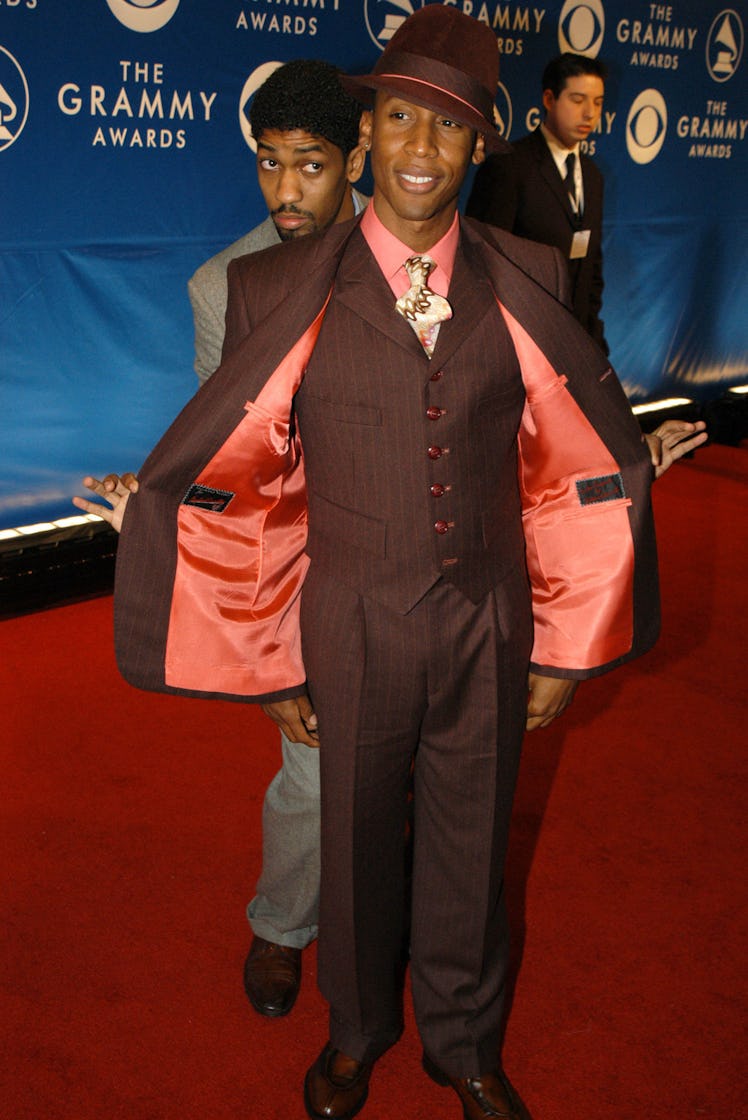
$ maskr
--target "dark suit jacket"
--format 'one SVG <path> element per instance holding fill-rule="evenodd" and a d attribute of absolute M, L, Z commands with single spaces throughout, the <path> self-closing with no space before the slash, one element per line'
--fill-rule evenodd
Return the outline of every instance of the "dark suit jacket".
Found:
<path fill-rule="evenodd" d="M 115 607 L 116 644 L 120 668 L 130 682 L 144 688 L 263 701 L 298 694 L 305 681 L 298 634 L 298 599 L 309 561 L 329 565 L 334 577 L 403 611 L 440 573 L 433 529 L 425 520 L 427 494 L 407 500 L 414 447 L 428 447 L 427 384 L 436 365 L 453 371 L 464 395 L 454 400 L 455 468 L 465 480 L 464 593 L 475 599 L 526 552 L 532 585 L 536 637 L 535 668 L 553 675 L 592 676 L 648 649 L 658 634 L 656 563 L 649 497 L 652 466 L 627 400 L 607 360 L 559 301 L 567 280 L 561 254 L 465 220 L 450 293 L 456 317 L 442 328 L 431 365 L 426 363 L 410 327 L 399 317 L 355 222 L 232 262 L 223 364 L 180 415 L 143 466 L 139 492 L 128 504 L 118 555 Z M 302 426 L 316 424 L 309 486 L 312 529 L 307 536 L 307 490 L 293 404 L 298 396 Z M 333 364 L 343 399 L 325 400 L 324 382 L 315 376 L 316 404 L 310 401 L 303 378 L 316 361 Z M 477 458 L 490 455 L 492 394 L 504 402 L 497 407 L 494 445 L 502 460 L 500 476 L 490 462 L 483 473 Z M 474 352 L 475 327 L 490 315 L 496 326 L 491 352 Z M 359 456 L 373 467 L 359 489 L 349 487 L 344 474 Z M 416 386 L 388 388 L 391 364 L 398 377 L 417 377 Z M 508 330 L 512 345 L 505 354 L 506 375 L 494 367 Z M 395 481 L 406 498 L 398 504 L 384 490 Z M 323 480 L 319 457 L 325 453 L 331 465 Z M 505 473 L 519 453 L 519 472 Z M 358 355 L 377 338 L 365 362 Z M 477 446 L 463 453 L 475 429 Z M 518 495 L 523 505 L 521 541 Z"/>
<path fill-rule="evenodd" d="M 478 168 L 466 209 L 468 215 L 532 240 L 557 247 L 566 257 L 572 289 L 572 303 L 575 316 L 589 334 L 608 352 L 600 315 L 603 288 L 602 249 L 603 178 L 594 161 L 581 154 L 584 201 L 582 220 L 578 226 L 566 189 L 539 126 L 534 132 L 514 143 L 512 153 L 491 156 Z M 573 235 L 577 228 L 591 230 L 587 255 L 583 258 L 568 259 Z"/>

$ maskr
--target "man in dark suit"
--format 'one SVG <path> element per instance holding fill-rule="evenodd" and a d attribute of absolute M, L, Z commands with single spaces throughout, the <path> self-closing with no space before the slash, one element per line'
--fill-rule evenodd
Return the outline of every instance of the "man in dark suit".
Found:
<path fill-rule="evenodd" d="M 592 337 L 608 352 L 601 315 L 603 283 L 602 250 L 603 178 L 595 163 L 580 148 L 597 126 L 602 111 L 606 70 L 599 60 L 565 52 L 546 66 L 542 79 L 542 100 L 546 118 L 532 133 L 513 144 L 512 153 L 490 156 L 477 172 L 466 209 L 468 215 L 539 242 L 559 248 L 567 261 L 572 291 L 572 303 L 575 316 Z"/>
<path fill-rule="evenodd" d="M 231 262 L 223 364 L 172 425 L 142 469 L 138 494 L 88 481 L 112 502 L 111 523 L 122 527 L 115 598 L 116 647 L 120 669 L 134 685 L 186 694 L 258 701 L 292 740 L 321 746 L 322 832 L 319 981 L 330 1006 L 330 1040 L 306 1075 L 305 1104 L 309 1117 L 349 1120 L 363 1108 L 374 1063 L 402 1032 L 403 846 L 411 770 L 415 810 L 410 949 L 412 992 L 427 1074 L 456 1093 L 465 1118 L 530 1116 L 501 1067 L 499 1045 L 508 955 L 502 869 L 523 731 L 547 725 L 570 704 L 578 680 L 610 669 L 652 646 L 658 631 L 657 576 L 649 493 L 653 464 L 621 387 L 604 357 L 564 307 L 569 279 L 560 253 L 457 216 L 457 198 L 468 167 L 503 145 L 491 122 L 499 61 L 492 31 L 449 6 L 427 5 L 403 22 L 371 73 L 347 84 L 374 104 L 362 117 L 362 140 L 371 150 L 374 196 L 362 217 L 286 246 Z M 393 1101 L 391 1115 L 407 1115 L 407 1102 Z"/>

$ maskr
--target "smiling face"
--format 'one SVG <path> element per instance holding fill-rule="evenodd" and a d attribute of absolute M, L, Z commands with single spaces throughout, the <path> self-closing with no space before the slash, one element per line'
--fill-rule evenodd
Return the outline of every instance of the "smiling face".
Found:
<path fill-rule="evenodd" d="M 456 210 L 459 191 L 470 163 L 481 163 L 484 157 L 484 140 L 465 125 L 458 124 L 442 113 L 437 113 L 408 101 L 402 96 L 380 91 L 376 94 L 375 109 L 362 115 L 362 140 L 369 144 L 371 151 L 371 166 L 374 183 L 374 204 L 377 216 L 390 231 L 414 251 L 423 252 L 432 247 L 449 229 Z"/>
<path fill-rule="evenodd" d="M 346 158 L 341 150 L 328 140 L 300 129 L 285 131 L 268 129 L 262 132 L 257 142 L 257 166 L 258 182 L 271 217 L 282 241 L 289 241 L 311 233 L 324 230 L 334 223 L 355 216 L 350 185 L 359 178 L 363 165 L 364 154 L 357 148 Z"/>
<path fill-rule="evenodd" d="M 604 98 L 604 84 L 602 78 L 588 74 L 569 77 L 557 99 L 549 88 L 543 91 L 543 104 L 546 111 L 545 124 L 563 146 L 570 149 L 586 138 L 599 122 L 602 111 Z"/>

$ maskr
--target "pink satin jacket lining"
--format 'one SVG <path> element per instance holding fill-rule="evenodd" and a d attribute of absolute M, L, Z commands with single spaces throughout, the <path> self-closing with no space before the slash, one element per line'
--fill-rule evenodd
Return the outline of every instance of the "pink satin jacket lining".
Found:
<path fill-rule="evenodd" d="M 321 327 L 326 305 L 270 378 L 255 402 L 247 402 L 244 418 L 196 482 L 235 494 L 222 514 L 181 504 L 178 516 L 178 553 L 165 662 L 165 682 L 174 687 L 255 697 L 300 685 L 305 681 L 298 624 L 299 596 L 308 565 L 304 550 L 307 537 L 307 509 L 303 465 L 298 440 L 289 437 L 289 405 L 300 384 Z"/>
<path fill-rule="evenodd" d="M 289 434 L 289 403 L 302 381 L 327 304 L 270 378 L 255 402 L 247 402 L 245 417 L 195 482 L 234 494 L 222 514 L 182 504 L 178 517 L 178 554 L 166 655 L 166 683 L 176 688 L 257 697 L 302 685 L 305 679 L 299 639 L 299 596 L 309 562 L 304 552 L 307 534 L 305 485 L 300 444 Z M 582 507 L 575 488 L 577 479 L 614 474 L 617 465 L 565 387 L 566 378 L 558 375 L 529 335 L 497 300 L 515 344 L 527 395 L 520 435 L 520 476 L 535 628 L 534 665 L 561 668 L 592 669 L 628 652 L 632 641 L 633 545 L 624 498 Z"/>
<path fill-rule="evenodd" d="M 558 375 L 531 337 L 497 299 L 517 352 L 527 397 L 519 436 L 521 489 L 527 562 L 532 586 L 534 641 L 532 660 L 537 667 L 588 669 L 603 665 L 630 651 L 633 639 L 633 596 L 634 550 L 628 514 L 630 499 L 625 497 L 582 506 L 575 486 L 578 480 L 615 475 L 619 467 L 565 386 L 567 378 Z"/>

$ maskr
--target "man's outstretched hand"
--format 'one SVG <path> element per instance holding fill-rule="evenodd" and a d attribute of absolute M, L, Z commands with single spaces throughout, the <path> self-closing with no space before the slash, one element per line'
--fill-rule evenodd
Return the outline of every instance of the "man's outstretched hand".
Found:
<path fill-rule="evenodd" d="M 127 503 L 131 493 L 137 493 L 138 483 L 136 476 L 129 471 L 121 476 L 110 472 L 101 482 L 92 476 L 86 476 L 82 482 L 90 491 L 106 501 L 108 506 L 75 495 L 72 500 L 74 505 L 85 512 L 99 516 L 109 523 L 116 531 L 120 532 Z"/>
<path fill-rule="evenodd" d="M 660 478 L 674 462 L 704 443 L 708 437 L 705 421 L 690 422 L 676 419 L 671 419 L 660 424 L 657 429 L 645 436 L 649 448 L 651 460 L 655 470 L 655 479 Z"/>

